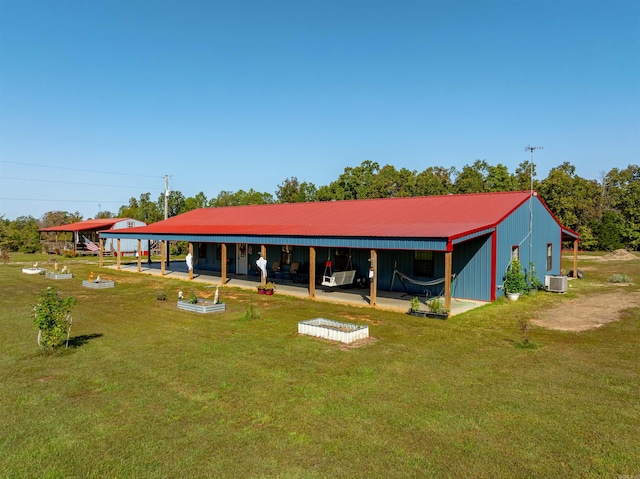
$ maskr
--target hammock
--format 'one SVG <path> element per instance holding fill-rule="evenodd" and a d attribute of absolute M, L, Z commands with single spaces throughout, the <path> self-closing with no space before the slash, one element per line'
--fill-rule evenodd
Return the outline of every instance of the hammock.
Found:
<path fill-rule="evenodd" d="M 331 287 L 346 285 L 352 284 L 354 280 L 356 271 L 354 269 L 336 272 L 332 272 L 332 262 L 328 259 L 325 264 L 325 270 L 323 274 L 323 280 L 321 284 L 324 286 Z M 354 268 L 351 264 L 351 258 L 350 256 L 347 264 L 347 268 Z"/>
<path fill-rule="evenodd" d="M 422 286 L 435 286 L 439 284 L 444 283 L 445 277 L 429 281 L 422 281 L 411 278 L 396 269 L 394 269 L 390 290 L 391 292 L 393 289 L 393 287 L 396 276 L 397 275 L 406 292 L 408 290 L 403 280 L 406 280 L 411 283 Z M 456 275 L 452 273 L 452 279 L 454 279 Z"/>

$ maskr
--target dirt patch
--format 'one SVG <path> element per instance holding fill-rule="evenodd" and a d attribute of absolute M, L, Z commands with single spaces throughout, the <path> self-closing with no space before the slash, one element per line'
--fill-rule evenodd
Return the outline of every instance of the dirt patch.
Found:
<path fill-rule="evenodd" d="M 367 337 L 369 338 L 364 338 L 353 342 L 348 344 L 342 343 L 337 344 L 338 349 L 345 351 L 369 346 L 373 344 L 379 340 L 373 337 Z"/>
<path fill-rule="evenodd" d="M 640 306 L 640 292 L 627 292 L 617 289 L 608 293 L 586 296 L 568 301 L 558 306 L 545 311 L 536 318 L 531 320 L 532 324 L 551 329 L 566 331 L 583 331 L 598 328 L 606 324 L 620 319 L 620 312 L 625 309 Z"/>
<path fill-rule="evenodd" d="M 626 261 L 638 259 L 636 255 L 623 249 L 619 249 L 607 254 L 602 257 L 604 261 Z"/>

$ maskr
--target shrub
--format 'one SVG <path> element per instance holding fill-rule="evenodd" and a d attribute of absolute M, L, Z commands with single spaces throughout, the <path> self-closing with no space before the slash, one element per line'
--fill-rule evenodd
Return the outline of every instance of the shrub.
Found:
<path fill-rule="evenodd" d="M 190 292 L 189 296 L 187 297 L 186 301 L 191 304 L 196 304 L 198 303 L 198 299 L 195 293 L 194 292 Z"/>
<path fill-rule="evenodd" d="M 245 312 L 241 318 L 243 320 L 252 320 L 257 319 L 261 316 L 259 314 L 254 307 L 253 303 L 251 301 L 247 306 Z"/>
<path fill-rule="evenodd" d="M 628 275 L 624 274 L 613 274 L 608 278 L 608 282 L 613 283 L 631 283 L 631 279 Z"/>
<path fill-rule="evenodd" d="M 162 292 L 158 292 L 156 298 L 159 301 L 166 301 L 167 297 L 167 295 L 165 292 L 161 291 Z"/>
<path fill-rule="evenodd" d="M 38 344 L 43 348 L 51 350 L 61 345 L 70 327 L 71 319 L 71 310 L 76 302 L 76 298 L 72 296 L 66 297 L 61 297 L 58 291 L 52 287 L 48 287 L 40 292 L 38 304 L 34 307 L 34 322 L 39 331 L 38 336 Z"/>
<path fill-rule="evenodd" d="M 530 290 L 541 290 L 545 288 L 538 276 L 534 265 L 531 261 L 529 271 L 527 275 L 527 282 Z"/>

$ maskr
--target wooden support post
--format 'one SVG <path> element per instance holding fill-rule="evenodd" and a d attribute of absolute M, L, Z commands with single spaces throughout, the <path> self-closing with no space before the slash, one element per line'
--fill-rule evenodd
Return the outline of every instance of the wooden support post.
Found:
<path fill-rule="evenodd" d="M 222 243 L 221 246 L 221 257 L 222 261 L 221 270 L 221 285 L 225 285 L 227 281 L 227 247 L 226 243 Z"/>
<path fill-rule="evenodd" d="M 451 306 L 451 299 L 452 273 L 452 252 L 448 250 L 445 254 L 445 281 L 444 285 L 445 293 L 445 307 L 450 310 Z"/>
<path fill-rule="evenodd" d="M 121 240 L 119 237 L 117 240 L 117 253 L 116 251 L 117 257 L 117 269 L 120 270 L 121 268 Z"/>
<path fill-rule="evenodd" d="M 578 246 L 578 240 L 574 240 L 573 264 L 573 277 L 576 278 L 578 277 L 577 274 L 578 269 L 577 268 Z"/>
<path fill-rule="evenodd" d="M 371 264 L 370 267 L 373 274 L 370 280 L 370 306 L 375 307 L 377 300 L 377 279 L 378 275 L 377 266 L 377 250 L 371 250 L 371 256 L 370 260 Z"/>
<path fill-rule="evenodd" d="M 194 262 L 193 261 L 193 244 L 192 242 L 188 242 L 188 254 L 191 255 L 192 259 L 191 261 L 193 266 Z M 189 280 L 193 280 L 193 267 L 190 270 L 188 267 L 188 278 Z"/>
<path fill-rule="evenodd" d="M 314 298 L 315 296 L 315 291 L 316 261 L 316 249 L 313 247 L 309 247 L 309 276 L 308 280 L 309 292 L 309 297 Z"/>
<path fill-rule="evenodd" d="M 99 240 L 99 267 L 102 267 L 103 265 L 104 249 L 104 241 L 101 237 Z"/>
<path fill-rule="evenodd" d="M 161 251 L 161 276 L 165 276 L 165 262 L 166 258 L 165 254 L 166 242 L 163 240 L 160 241 Z"/>
<path fill-rule="evenodd" d="M 137 244 L 137 254 L 138 252 L 137 259 L 137 270 L 140 274 L 141 270 L 142 253 L 141 248 L 141 241 L 142 240 L 138 239 Z"/>
<path fill-rule="evenodd" d="M 267 259 L 266 254 L 266 247 L 263 243 L 263 245 L 261 245 L 261 254 L 264 259 Z M 265 286 L 267 279 L 267 277 L 261 271 L 261 285 Z"/>

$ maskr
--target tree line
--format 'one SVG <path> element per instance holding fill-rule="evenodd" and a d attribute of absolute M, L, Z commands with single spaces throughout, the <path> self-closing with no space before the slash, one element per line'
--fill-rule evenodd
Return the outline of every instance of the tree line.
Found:
<path fill-rule="evenodd" d="M 609 251 L 621 248 L 638 251 L 640 244 L 640 165 L 630 165 L 624 169 L 613 168 L 598 180 L 587 180 L 576 175 L 574 166 L 566 162 L 550 170 L 546 178 L 537 181 L 535 164 L 524 160 L 512 174 L 503 164 L 491 165 L 484 160 L 478 160 L 460 170 L 438 166 L 429 167 L 422 171 L 398 169 L 391 165 L 380 166 L 377 162 L 366 160 L 357 166 L 345 168 L 342 174 L 330 184 L 317 187 L 313 183 L 300 181 L 295 177 L 286 178 L 277 188 L 275 195 L 254 190 L 222 191 L 209 199 L 203 191 L 192 197 L 186 197 L 179 191 L 170 191 L 167 200 L 169 217 L 202 207 L 215 207 L 262 204 L 420 196 L 528 190 L 533 187 L 563 225 L 581 234 L 581 249 Z M 49 211 L 39 219 L 24 215 L 12 221 L 0 217 L 0 250 L 34 252 L 40 249 L 38 229 L 81 221 L 83 217 L 77 212 Z M 132 198 L 116 212 L 100 211 L 95 218 L 121 217 L 137 219 L 151 224 L 165 218 L 165 198 L 163 193 L 154 201 L 149 193 L 143 193 L 137 198 Z"/>

